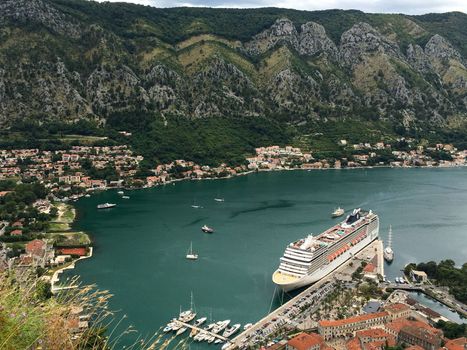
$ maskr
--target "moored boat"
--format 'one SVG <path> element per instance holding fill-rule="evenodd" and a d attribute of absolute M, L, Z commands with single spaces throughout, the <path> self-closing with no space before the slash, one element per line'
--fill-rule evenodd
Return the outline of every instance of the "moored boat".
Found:
<path fill-rule="evenodd" d="M 359 208 L 353 210 L 352 214 L 348 215 L 345 220 L 335 225 L 315 237 L 311 234 L 307 237 L 294 241 L 287 246 L 280 260 L 279 266 L 272 276 L 273 282 L 286 292 L 295 289 L 311 284 L 321 279 L 349 260 L 356 254 L 371 243 L 378 237 L 379 229 L 379 219 L 377 215 L 370 210 L 365 212 Z"/>
<path fill-rule="evenodd" d="M 234 324 L 232 327 L 226 328 L 222 335 L 222 336 L 227 338 L 229 337 L 239 330 L 241 326 L 241 324 Z"/>
<path fill-rule="evenodd" d="M 195 254 L 193 251 L 192 247 L 192 243 L 191 241 L 190 247 L 186 255 L 186 259 L 191 260 L 197 260 L 198 258 L 198 254 Z"/>
<path fill-rule="evenodd" d="M 388 244 L 385 248 L 383 252 L 384 259 L 389 263 L 390 263 L 393 261 L 394 257 L 394 253 L 392 247 L 392 228 L 391 224 L 389 228 L 388 239 Z"/>

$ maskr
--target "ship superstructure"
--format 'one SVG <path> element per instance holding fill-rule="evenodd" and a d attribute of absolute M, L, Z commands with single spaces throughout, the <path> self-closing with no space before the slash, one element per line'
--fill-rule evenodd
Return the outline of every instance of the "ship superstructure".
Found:
<path fill-rule="evenodd" d="M 316 236 L 311 234 L 304 238 L 296 241 L 289 244 L 280 260 L 280 264 L 278 268 L 274 273 L 272 277 L 274 283 L 281 287 L 285 291 L 292 290 L 316 282 L 330 273 L 378 237 L 379 227 L 379 221 L 378 216 L 371 211 L 364 211 L 360 209 L 354 209 L 353 213 L 348 215 L 345 220 Z"/>

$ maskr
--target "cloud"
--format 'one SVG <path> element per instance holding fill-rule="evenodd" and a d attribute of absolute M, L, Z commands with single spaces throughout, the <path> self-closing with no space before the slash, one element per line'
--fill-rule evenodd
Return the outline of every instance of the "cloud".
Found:
<path fill-rule="evenodd" d="M 168 7 L 189 6 L 244 8 L 267 7 L 273 7 L 292 8 L 302 10 L 346 9 L 358 9 L 366 12 L 383 13 L 392 13 L 421 14 L 435 12 L 442 12 L 459 11 L 467 13 L 467 0 L 236 0 L 238 1 L 227 0 L 127 0 L 128 2 L 159 7 Z M 116 2 L 122 0 L 110 0 L 110 2 Z"/>

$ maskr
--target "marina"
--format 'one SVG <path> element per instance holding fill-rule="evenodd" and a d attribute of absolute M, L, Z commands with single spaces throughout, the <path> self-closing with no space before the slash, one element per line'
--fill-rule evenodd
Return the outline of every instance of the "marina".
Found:
<path fill-rule="evenodd" d="M 116 192 L 110 191 L 99 193 L 77 201 L 78 219 L 74 229 L 90 232 L 95 242 L 94 257 L 79 262 L 74 270 L 65 271 L 63 278 L 80 273 L 83 283 L 97 284 L 100 289 L 110 290 L 114 296 L 109 303 L 113 310 L 122 310 L 137 330 L 144 334 L 166 325 L 181 302 L 187 301 L 192 289 L 196 297 L 198 315 L 209 315 L 211 310 L 214 318 L 220 320 L 230 319 L 242 324 L 254 323 L 295 295 L 287 293 L 282 297 L 278 292 L 273 299 L 275 287 L 271 278 L 286 245 L 313 232 L 322 232 L 342 219 L 331 219 L 330 214 L 338 204 L 347 209 L 356 207 L 371 208 L 380 218 L 380 237 L 384 239 L 390 223 L 393 230 L 393 248 L 397 255 L 392 265 L 385 265 L 385 276 L 392 281 L 401 274 L 401 269 L 409 262 L 451 258 L 459 264 L 467 257 L 467 243 L 461 229 L 466 226 L 465 207 L 467 200 L 466 169 L 372 169 L 262 173 L 239 177 L 230 180 L 180 182 L 175 186 L 170 186 L 127 192 L 132 200 L 120 200 Z M 186 260 L 185 255 L 191 241 L 199 259 L 194 264 Z M 96 210 L 96 205 L 107 202 L 119 204 L 115 210 Z M 203 234 L 200 229 L 204 223 L 217 230 L 213 235 Z M 206 342 L 191 343 L 191 350 L 210 348 Z M 189 206 L 194 197 L 205 208 L 197 211 Z M 221 204 L 214 201 L 220 192 L 226 201 Z M 182 335 L 189 337 L 188 330 Z M 119 274 L 120 279 L 111 278 Z"/>

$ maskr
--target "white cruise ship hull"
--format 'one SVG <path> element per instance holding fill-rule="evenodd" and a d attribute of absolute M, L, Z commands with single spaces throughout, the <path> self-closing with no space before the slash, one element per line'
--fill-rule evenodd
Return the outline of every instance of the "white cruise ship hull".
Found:
<path fill-rule="evenodd" d="M 312 284 L 320 280 L 328 275 L 350 259 L 373 241 L 378 237 L 379 229 L 379 224 L 371 233 L 357 244 L 348 250 L 340 256 L 331 262 L 324 265 L 320 268 L 311 274 L 298 278 L 293 281 L 289 283 L 278 283 L 274 278 L 275 274 L 278 273 L 279 269 L 273 274 L 273 282 L 280 287 L 283 291 L 287 292 L 293 290 Z"/>

